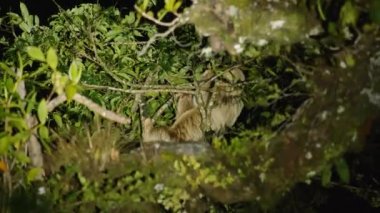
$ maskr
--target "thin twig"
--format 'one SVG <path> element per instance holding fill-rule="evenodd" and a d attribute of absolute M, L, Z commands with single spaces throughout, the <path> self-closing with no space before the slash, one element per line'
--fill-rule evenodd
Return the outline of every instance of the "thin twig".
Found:
<path fill-rule="evenodd" d="M 136 94 L 135 97 L 133 105 L 131 110 L 133 111 L 131 112 L 136 112 L 139 106 L 139 105 L 142 101 L 142 94 Z M 150 84 L 152 80 L 152 76 L 149 75 L 145 80 L 144 84 L 147 85 L 149 85 Z"/>
<path fill-rule="evenodd" d="M 137 5 L 134 5 L 134 8 L 145 18 L 153 22 L 158 25 L 168 27 L 170 27 L 176 24 L 179 20 L 179 18 L 178 17 L 173 20 L 174 21 L 168 22 L 163 22 L 150 16 L 139 8 Z"/>
<path fill-rule="evenodd" d="M 169 88 L 151 89 L 124 89 L 113 87 L 107 86 L 95 85 L 83 84 L 85 87 L 93 89 L 103 89 L 107 90 L 120 92 L 134 94 L 141 94 L 155 92 L 164 92 L 175 93 L 192 94 L 196 94 L 194 91 L 181 89 L 177 89 L 173 88 L 174 89 Z"/>
<path fill-rule="evenodd" d="M 172 32 L 179 26 L 179 22 L 169 28 L 168 30 L 162 33 L 157 33 L 149 39 L 147 43 L 143 48 L 138 54 L 138 56 L 141 56 L 145 54 L 150 46 L 157 40 L 157 38 L 161 37 L 165 37 L 169 35 Z"/>
<path fill-rule="evenodd" d="M 173 103 L 174 98 L 172 97 L 166 101 L 166 103 L 161 106 L 154 115 L 152 119 L 153 119 L 153 122 L 155 122 L 159 116 L 161 116 L 164 111 L 169 107 L 169 105 Z"/>
<path fill-rule="evenodd" d="M 172 89 L 191 90 L 196 88 L 191 84 L 186 84 L 171 86 L 173 85 L 157 85 L 139 84 L 129 84 L 127 83 L 126 85 L 133 88 L 137 88 L 152 89 Z"/>

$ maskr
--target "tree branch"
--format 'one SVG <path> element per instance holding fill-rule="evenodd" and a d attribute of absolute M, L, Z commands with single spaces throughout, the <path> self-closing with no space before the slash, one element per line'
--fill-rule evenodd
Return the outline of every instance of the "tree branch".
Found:
<path fill-rule="evenodd" d="M 153 22 L 158 25 L 168 27 L 170 27 L 176 24 L 179 20 L 179 18 L 178 17 L 173 20 L 174 21 L 168 22 L 163 22 L 155 18 L 150 16 L 139 8 L 138 6 L 134 5 L 134 8 L 145 18 Z"/>
<path fill-rule="evenodd" d="M 186 90 L 181 88 L 177 89 L 176 87 L 171 87 L 165 88 L 165 86 L 157 85 L 161 88 L 151 89 L 124 89 L 113 87 L 107 86 L 97 85 L 81 84 L 84 86 L 88 88 L 95 89 L 102 89 L 107 90 L 120 92 L 134 94 L 141 94 L 155 92 L 163 92 L 178 93 L 191 94 L 195 94 L 195 91 Z"/>
<path fill-rule="evenodd" d="M 84 96 L 81 95 L 77 93 L 73 96 L 73 100 L 83 105 L 84 105 L 92 111 L 109 120 L 119 123 L 124 124 L 128 124 L 132 121 L 128 118 L 122 115 L 120 115 L 112 111 L 106 109 L 97 104 Z M 47 106 L 49 112 L 50 112 L 55 109 L 54 108 L 63 103 L 63 102 L 67 100 L 67 98 L 65 94 L 61 94 L 49 102 Z"/>

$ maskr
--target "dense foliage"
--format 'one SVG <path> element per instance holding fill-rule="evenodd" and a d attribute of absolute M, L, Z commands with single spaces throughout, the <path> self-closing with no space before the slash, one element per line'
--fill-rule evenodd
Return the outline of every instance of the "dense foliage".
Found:
<path fill-rule="evenodd" d="M 48 26 L 40 26 L 38 17 L 30 14 L 24 4 L 20 4 L 21 15 L 10 13 L 2 19 L 2 24 L 13 28 L 14 39 L 1 39 L 4 50 L 1 62 L 0 149 L 1 191 L 3 205 L 23 200 L 33 208 L 49 211 L 52 207 L 65 211 L 157 211 L 157 206 L 164 211 L 231 211 L 230 203 L 257 202 L 262 206 L 268 207 L 296 182 L 309 180 L 320 174 L 321 183 L 326 186 L 331 183 L 332 172 L 336 172 L 341 183 L 348 183 L 350 178 L 348 165 L 341 156 L 352 144 L 346 141 L 339 143 L 347 135 L 326 133 L 333 145 L 321 142 L 313 144 L 319 151 L 300 150 L 294 145 L 289 145 L 291 152 L 278 143 L 278 137 L 290 143 L 293 136 L 282 131 L 290 128 L 302 112 L 310 97 L 317 97 L 322 88 L 311 74 L 328 66 L 332 69 L 343 66 L 353 69 L 358 63 L 349 50 L 331 60 L 329 55 L 336 45 L 343 49 L 351 46 L 356 40 L 350 33 L 360 33 L 357 24 L 361 12 L 372 17 L 372 21 L 378 21 L 375 12 L 359 11 L 352 1 L 346 1 L 334 9 L 340 11 L 339 20 L 330 20 L 323 11 L 334 5 L 329 1 L 287 7 L 279 6 L 275 17 L 265 11 L 267 4 L 260 4 L 257 8 L 263 14 L 252 15 L 249 9 L 242 10 L 240 16 L 234 16 L 239 7 L 246 8 L 246 0 L 232 7 L 230 1 L 221 1 L 214 7 L 222 13 L 208 19 L 209 1 L 201 1 L 189 7 L 182 6 L 180 1 L 166 1 L 162 9 L 152 1 L 140 1 L 137 8 L 124 14 L 114 7 L 104 8 L 96 4 L 83 4 L 52 16 Z M 212 69 L 219 75 L 235 66 L 245 73 L 247 80 L 243 83 L 245 108 L 237 123 L 222 135 L 208 134 L 206 146 L 200 148 L 200 154 L 182 155 L 174 151 L 155 153 L 145 151 L 140 143 L 141 127 L 139 105 L 144 102 L 144 116 L 153 117 L 163 104 L 168 106 L 157 120 L 157 124 L 163 126 L 172 124 L 175 114 L 173 98 L 176 93 L 196 92 L 201 74 L 207 69 Z M 327 36 L 311 39 L 305 36 L 320 23 L 326 24 Z M 286 27 L 278 31 L 266 24 L 288 16 Z M 367 19 L 365 28 L 369 34 L 378 31 L 378 26 Z M 168 27 L 171 33 L 165 34 L 166 27 L 159 24 L 171 17 L 178 21 Z M 342 114 L 342 121 L 352 121 L 352 132 L 361 124 L 362 118 L 345 119 Z M 41 145 L 43 156 L 33 156 L 34 142 Z M 315 19 L 309 23 L 302 19 L 302 14 L 312 11 Z M 231 32 L 230 21 L 217 19 L 226 14 L 232 18 L 234 27 Z M 245 27 L 257 19 L 263 20 L 254 28 Z M 317 159 L 304 164 L 296 159 L 302 155 L 308 160 Z M 346 106 L 339 105 L 337 116 L 344 112 Z M 330 82 L 321 80 L 327 87 Z M 321 107 L 315 114 L 326 109 Z M 155 16 L 156 24 L 150 21 Z"/>

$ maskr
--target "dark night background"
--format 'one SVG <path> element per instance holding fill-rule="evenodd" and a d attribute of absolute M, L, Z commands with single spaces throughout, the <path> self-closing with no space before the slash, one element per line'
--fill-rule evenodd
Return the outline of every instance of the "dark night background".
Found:
<path fill-rule="evenodd" d="M 306 212 L 303 210 L 308 209 L 308 205 L 319 212 L 380 212 L 380 209 L 371 207 L 367 199 L 362 198 L 338 184 L 329 188 L 325 188 L 321 187 L 319 182 L 315 181 L 312 185 L 298 184 L 295 188 L 279 205 L 287 206 L 287 202 L 294 200 L 301 203 L 300 205 L 292 210 L 294 210 L 298 208 L 299 212 Z M 379 154 L 380 146 L 380 120 L 378 116 L 368 128 L 367 141 L 362 152 L 357 154 L 348 154 L 346 158 L 350 166 L 351 174 L 351 181 L 350 186 L 360 188 L 370 188 L 380 192 L 379 186 L 380 186 L 380 158 Z M 28 8 L 30 14 L 37 15 L 40 19 L 40 24 L 45 26 L 48 22 L 48 18 L 59 11 L 56 3 L 60 5 L 63 9 L 68 9 L 73 7 L 82 3 L 98 3 L 105 7 L 115 6 L 122 11 L 127 11 L 132 10 L 135 1 L 131 0 L 66 0 L 32 0 L 23 0 Z M 16 13 L 20 13 L 19 8 L 19 1 L 13 0 L 0 0 L 0 16 L 4 16 L 7 12 L 11 11 Z M 323 202 L 319 204 L 313 203 L 316 194 L 322 194 L 324 197 Z M 359 182 L 355 179 L 357 174 L 365 177 Z M 338 177 L 334 179 L 338 182 Z M 0 32 L 1 35 L 5 32 Z M 380 199 L 380 194 L 377 198 Z M 284 208 L 282 211 L 286 211 Z"/>
<path fill-rule="evenodd" d="M 122 10 L 128 10 L 132 9 L 135 1 L 131 0 L 72 0 L 54 0 L 56 1 L 50 0 L 25 0 L 21 2 L 24 2 L 27 6 L 30 14 L 36 14 L 40 17 L 41 24 L 46 24 L 48 17 L 58 12 L 58 7 L 57 9 L 56 3 L 60 5 L 62 8 L 67 9 L 71 8 L 82 3 L 98 3 L 105 7 L 114 6 Z M 15 0 L 0 0 L 0 14 L 2 17 L 5 13 L 10 11 L 18 13 L 19 11 L 19 2 L 21 1 Z"/>

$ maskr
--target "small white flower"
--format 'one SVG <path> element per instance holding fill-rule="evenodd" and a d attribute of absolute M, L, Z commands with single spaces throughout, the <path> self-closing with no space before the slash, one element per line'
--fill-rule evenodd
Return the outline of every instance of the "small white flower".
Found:
<path fill-rule="evenodd" d="M 340 61 L 340 64 L 339 62 L 340 67 L 344 69 L 348 67 L 347 66 L 345 62 L 344 61 Z"/>
<path fill-rule="evenodd" d="M 154 186 L 154 190 L 157 192 L 161 192 L 164 188 L 164 184 L 160 183 L 161 184 L 157 184 Z"/>
<path fill-rule="evenodd" d="M 337 110 L 337 113 L 340 114 L 344 112 L 345 111 L 345 107 L 341 105 L 340 105 Z"/>
<path fill-rule="evenodd" d="M 239 53 L 243 52 L 244 49 L 242 45 L 240 44 L 235 44 L 234 46 L 234 50 L 235 49 L 237 53 Z"/>
<path fill-rule="evenodd" d="M 324 110 L 326 111 L 323 111 L 320 115 L 320 116 L 322 120 L 326 120 L 326 119 L 328 115 L 328 111 Z"/>
<path fill-rule="evenodd" d="M 380 107 L 380 94 L 374 92 L 373 89 L 364 88 L 361 92 L 360 94 L 364 94 L 368 96 L 369 102 L 375 105 Z"/>
<path fill-rule="evenodd" d="M 47 192 L 46 191 L 45 187 L 39 187 L 38 189 L 38 193 L 39 195 L 43 195 Z"/>
<path fill-rule="evenodd" d="M 260 39 L 257 43 L 258 46 L 263 46 L 269 43 L 268 42 L 268 41 L 264 39 Z"/>
<path fill-rule="evenodd" d="M 310 171 L 306 174 L 307 178 L 310 178 L 316 175 L 316 172 L 314 171 Z"/>
<path fill-rule="evenodd" d="M 265 181 L 266 175 L 265 173 L 260 173 L 259 177 L 261 182 L 263 183 Z"/>
<path fill-rule="evenodd" d="M 212 53 L 212 48 L 210 47 L 205 47 L 207 48 L 203 48 L 201 51 L 201 55 L 203 55 L 208 58 L 209 57 L 211 57 Z"/>
<path fill-rule="evenodd" d="M 273 30 L 278 29 L 283 27 L 285 23 L 285 20 L 275 20 L 277 21 L 272 21 L 271 20 L 270 25 L 272 29 Z"/>
<path fill-rule="evenodd" d="M 356 131 L 355 130 L 351 139 L 354 143 L 357 139 L 357 135 L 358 136 Z"/>
<path fill-rule="evenodd" d="M 307 152 L 305 156 L 306 159 L 310 160 L 312 157 L 312 153 L 311 152 Z"/>

